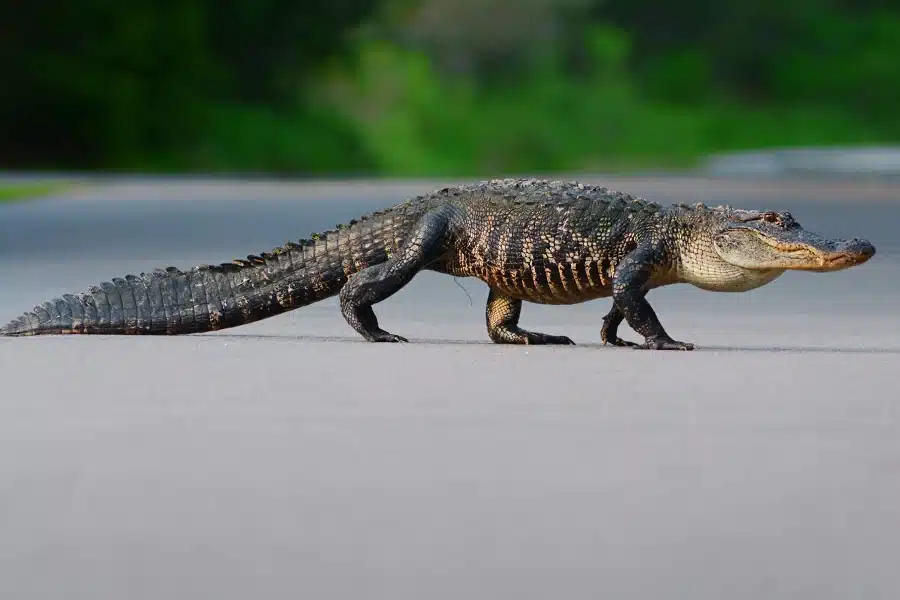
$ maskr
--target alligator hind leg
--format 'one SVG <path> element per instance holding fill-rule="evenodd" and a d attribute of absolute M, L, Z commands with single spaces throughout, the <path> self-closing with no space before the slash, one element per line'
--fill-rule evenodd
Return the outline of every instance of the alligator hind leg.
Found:
<path fill-rule="evenodd" d="M 447 217 L 439 213 L 431 213 L 424 216 L 405 241 L 399 252 L 383 263 L 371 266 L 351 276 L 340 291 L 340 302 L 342 314 L 350 326 L 367 340 L 373 342 L 408 342 L 406 338 L 388 332 L 380 328 L 372 306 L 385 300 L 397 292 L 412 280 L 415 275 L 442 254 L 445 241 L 449 234 Z"/>
<path fill-rule="evenodd" d="M 552 335 L 529 331 L 519 328 L 518 323 L 521 313 L 522 301 L 508 296 L 492 288 L 489 293 L 486 305 L 486 322 L 489 336 L 495 343 L 541 345 L 574 345 L 573 341 L 565 336 Z"/>

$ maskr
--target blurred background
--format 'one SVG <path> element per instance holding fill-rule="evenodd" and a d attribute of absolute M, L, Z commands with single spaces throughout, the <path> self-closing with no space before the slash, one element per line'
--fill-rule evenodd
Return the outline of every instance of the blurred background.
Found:
<path fill-rule="evenodd" d="M 295 176 L 478 176 L 528 172 L 672 169 L 695 166 L 709 155 L 727 151 L 793 147 L 891 146 L 900 139 L 900 6 L 893 0 L 513 0 L 190 0 L 179 2 L 84 0 L 78 2 L 6 0 L 0 15 L 0 170 L 262 173 Z"/>

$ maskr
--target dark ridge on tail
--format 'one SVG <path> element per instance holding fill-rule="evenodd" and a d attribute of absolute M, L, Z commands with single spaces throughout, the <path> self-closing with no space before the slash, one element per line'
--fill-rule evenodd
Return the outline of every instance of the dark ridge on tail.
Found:
<path fill-rule="evenodd" d="M 395 222 L 374 223 L 370 220 L 388 211 L 378 211 L 330 231 L 256 255 L 217 265 L 202 265 L 186 270 L 170 267 L 136 275 L 130 274 L 90 287 L 87 292 L 70 294 L 42 303 L 0 329 L 2 336 L 22 336 L 64 334 L 149 335 L 177 335 L 220 330 L 256 321 L 307 305 L 337 294 L 352 273 L 387 259 L 386 248 Z"/>
<path fill-rule="evenodd" d="M 2 331 L 5 336 L 56 334 L 157 335 L 179 335 L 224 329 L 263 319 L 329 296 L 333 288 L 342 285 L 343 273 L 325 272 L 317 286 L 309 285 L 295 277 L 273 278 L 264 258 L 251 256 L 249 260 L 231 264 L 197 266 L 185 271 L 171 267 L 137 275 L 130 274 L 90 287 L 87 292 L 65 295 L 42 303 L 29 312 L 10 322 Z"/>

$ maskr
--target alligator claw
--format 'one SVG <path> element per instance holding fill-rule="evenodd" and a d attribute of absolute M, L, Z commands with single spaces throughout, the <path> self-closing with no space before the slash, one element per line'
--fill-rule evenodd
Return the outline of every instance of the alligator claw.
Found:
<path fill-rule="evenodd" d="M 537 333 L 533 333 L 529 332 L 527 339 L 527 344 L 532 345 L 575 345 L 575 342 L 566 336 Z"/>
<path fill-rule="evenodd" d="M 623 315 L 614 305 L 610 312 L 603 319 L 603 325 L 600 332 L 603 345 L 611 345 L 619 347 L 638 347 L 637 343 L 624 340 L 618 337 L 617 332 L 619 326 L 623 320 Z"/>
<path fill-rule="evenodd" d="M 668 350 L 676 350 L 689 351 L 694 349 L 694 344 L 668 339 L 655 339 L 653 340 L 647 340 L 644 344 L 634 345 L 635 349 Z"/>
<path fill-rule="evenodd" d="M 604 337 L 602 341 L 604 345 L 611 345 L 619 347 L 630 347 L 634 348 L 640 346 L 637 343 L 625 340 L 620 338 L 616 336 L 611 338 Z"/>
<path fill-rule="evenodd" d="M 381 332 L 373 337 L 372 341 L 375 342 L 405 343 L 409 340 L 399 335 L 387 333 L 388 332 Z"/>

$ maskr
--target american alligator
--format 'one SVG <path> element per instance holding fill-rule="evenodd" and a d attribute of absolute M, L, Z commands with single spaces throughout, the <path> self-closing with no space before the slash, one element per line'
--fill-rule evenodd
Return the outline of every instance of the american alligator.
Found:
<path fill-rule="evenodd" d="M 604 343 L 648 349 L 692 350 L 694 345 L 671 338 L 645 297 L 649 289 L 684 282 L 709 291 L 740 292 L 764 286 L 789 270 L 831 272 L 862 264 L 873 256 L 876 248 L 865 239 L 829 240 L 804 229 L 789 213 L 692 204 L 661 205 L 630 194 L 576 182 L 529 179 L 503 179 L 439 189 L 364 216 L 326 232 L 230 263 L 197 266 L 185 271 L 172 267 L 121 277 L 39 305 L 0 330 L 6 336 L 50 334 L 142 334 L 175 335 L 220 330 L 253 322 L 338 295 L 342 314 L 352 329 L 371 342 L 406 342 L 405 338 L 381 329 L 372 306 L 394 295 L 421 270 L 481 279 L 489 286 L 485 315 L 488 335 L 493 342 L 512 344 L 574 344 L 570 337 L 529 331 L 518 326 L 523 302 L 566 305 L 612 296 L 613 302 L 600 331 Z M 620 339 L 617 331 L 623 320 L 645 339 L 641 344 Z"/>

